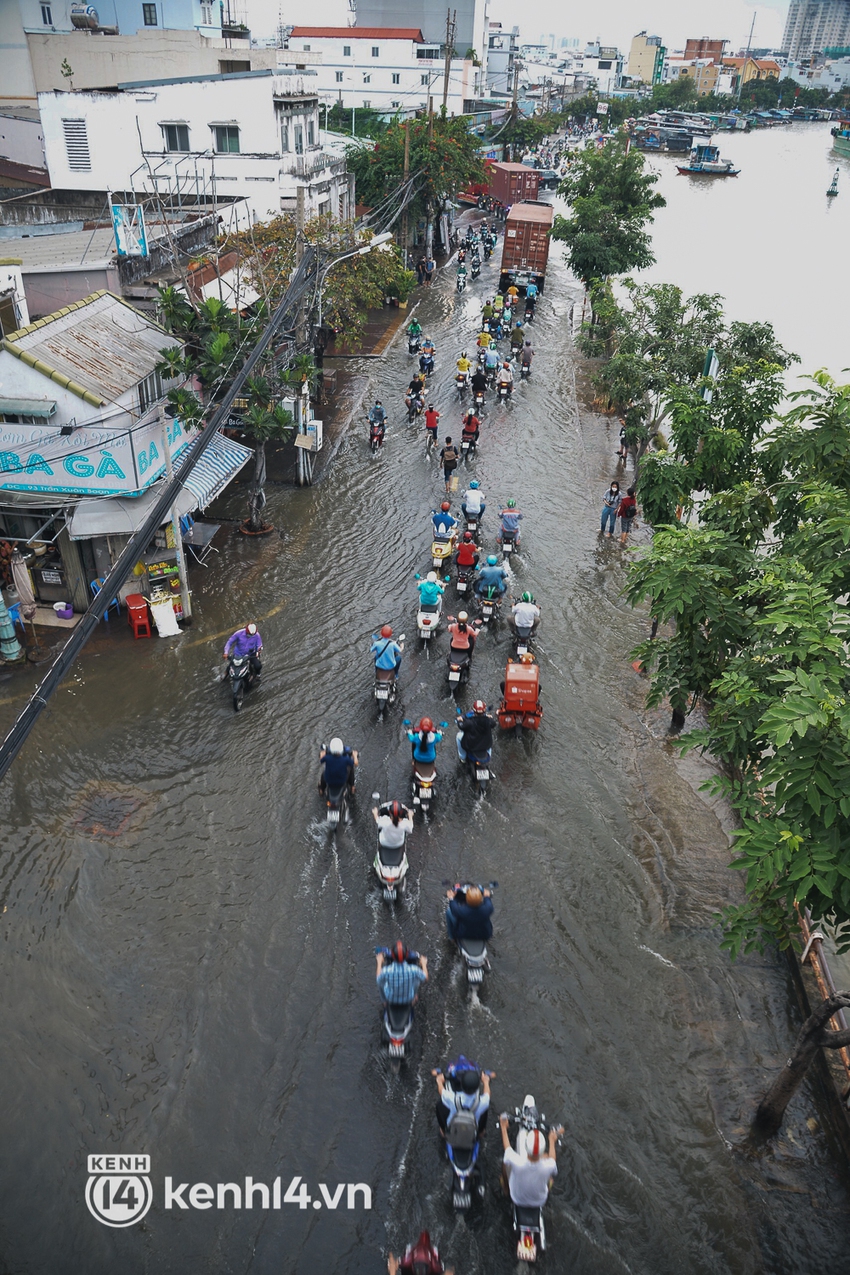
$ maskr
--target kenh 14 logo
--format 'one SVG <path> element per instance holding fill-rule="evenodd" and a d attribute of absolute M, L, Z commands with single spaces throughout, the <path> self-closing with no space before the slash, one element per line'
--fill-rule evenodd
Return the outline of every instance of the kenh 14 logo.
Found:
<path fill-rule="evenodd" d="M 144 1154 L 132 1155 L 88 1155 L 88 1177 L 85 1192 L 87 1206 L 96 1220 L 110 1227 L 127 1227 L 141 1220 L 151 1207 L 153 1193 L 149 1177 L 151 1156 Z"/>

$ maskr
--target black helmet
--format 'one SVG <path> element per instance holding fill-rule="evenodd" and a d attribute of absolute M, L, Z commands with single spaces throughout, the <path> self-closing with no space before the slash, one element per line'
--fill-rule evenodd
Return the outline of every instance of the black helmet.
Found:
<path fill-rule="evenodd" d="M 471 1095 L 478 1091 L 480 1083 L 480 1073 L 476 1070 L 467 1069 L 460 1073 L 460 1081 L 461 1087 L 464 1093 Z"/>

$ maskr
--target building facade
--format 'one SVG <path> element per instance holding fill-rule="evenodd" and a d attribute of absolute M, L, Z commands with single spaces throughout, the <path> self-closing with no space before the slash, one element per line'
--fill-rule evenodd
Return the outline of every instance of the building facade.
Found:
<path fill-rule="evenodd" d="M 512 96 L 516 66 L 518 57 L 519 28 L 515 26 L 509 31 L 500 22 L 489 22 L 487 67 L 486 78 L 488 91 L 499 96 Z"/>
<path fill-rule="evenodd" d="M 659 36 L 648 36 L 644 31 L 633 37 L 628 60 L 628 76 L 632 81 L 652 86 L 661 83 L 666 50 Z"/>
<path fill-rule="evenodd" d="M 706 37 L 702 37 L 695 39 L 687 39 L 683 57 L 687 60 L 700 59 L 720 63 L 724 56 L 725 46 L 730 42 L 726 40 L 717 40 Z"/>
<path fill-rule="evenodd" d="M 433 98 L 435 107 L 441 106 L 444 81 L 444 45 L 426 40 L 418 28 L 317 27 L 295 26 L 288 39 L 288 51 L 293 56 L 319 55 L 321 62 L 316 68 L 316 88 L 324 103 L 338 103 L 346 108 L 370 108 L 389 114 L 413 115 L 417 110 L 427 109 L 429 98 Z M 449 115 L 464 114 L 464 103 L 479 96 L 480 69 L 475 67 L 471 59 L 455 59 L 450 62 L 447 109 Z"/>
<path fill-rule="evenodd" d="M 624 57 L 615 46 L 603 46 L 597 43 L 591 43 L 586 46 L 579 70 L 588 81 L 594 81 L 601 96 L 608 96 L 623 86 Z"/>
<path fill-rule="evenodd" d="M 791 0 L 789 7 L 781 48 L 785 56 L 796 61 L 809 59 L 816 53 L 824 53 L 828 50 L 850 49 L 850 0 Z"/>
<path fill-rule="evenodd" d="M 300 76 L 261 71 L 178 80 L 151 80 L 112 91 L 39 94 L 48 168 L 54 188 L 122 193 L 130 197 L 159 195 L 172 207 L 194 201 L 206 205 L 243 199 L 257 221 L 295 210 L 302 189 L 306 217 L 324 214 L 347 219 L 353 211 L 353 180 L 341 158 L 323 151 L 319 137 L 319 100 L 314 86 Z"/>
<path fill-rule="evenodd" d="M 456 13 L 458 19 L 453 45 L 462 59 L 472 49 L 486 72 L 487 39 L 489 31 L 489 0 L 453 0 L 451 6 L 434 5 L 425 0 L 356 0 L 356 27 L 371 28 L 415 28 L 421 31 L 425 41 L 431 44 L 445 45 L 447 6 Z"/>

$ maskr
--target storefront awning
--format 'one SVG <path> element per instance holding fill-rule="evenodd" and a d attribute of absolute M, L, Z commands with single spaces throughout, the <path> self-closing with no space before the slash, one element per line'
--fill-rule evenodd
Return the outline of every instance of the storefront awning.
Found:
<path fill-rule="evenodd" d="M 55 413 L 57 406 L 56 401 L 40 399 L 10 398 L 0 397 L 0 415 L 23 415 L 36 416 L 48 418 Z"/>
<path fill-rule="evenodd" d="M 73 511 L 68 524 L 70 539 L 78 540 L 107 535 L 130 535 L 141 526 L 161 495 L 163 482 L 159 481 L 140 496 L 97 498 L 81 501 Z M 198 508 L 205 509 L 254 455 L 252 450 L 219 434 L 207 448 L 197 466 L 193 469 L 176 501 L 178 516 L 189 514 Z M 174 461 L 174 471 L 178 472 L 191 454 L 191 445 Z"/>

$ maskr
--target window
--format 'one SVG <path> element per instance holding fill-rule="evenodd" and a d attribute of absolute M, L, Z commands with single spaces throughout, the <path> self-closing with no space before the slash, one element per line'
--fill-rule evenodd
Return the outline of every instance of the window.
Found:
<path fill-rule="evenodd" d="M 420 76 L 421 85 L 426 86 L 429 84 L 429 79 L 430 77 L 426 74 Z"/>
<path fill-rule="evenodd" d="M 305 43 L 302 47 L 302 51 L 311 51 L 311 45 Z"/>
<path fill-rule="evenodd" d="M 91 162 L 87 131 L 87 123 L 85 119 L 63 119 L 62 124 L 69 167 L 71 171 L 84 172 L 91 172 Z"/>
<path fill-rule="evenodd" d="M 335 78 L 337 83 L 343 83 L 343 72 L 338 70 L 335 74 Z"/>
<path fill-rule="evenodd" d="M 189 133 L 188 126 L 184 124 L 162 124 L 164 143 L 165 150 L 169 152 L 189 152 Z"/>
<path fill-rule="evenodd" d="M 214 129 L 215 139 L 215 149 L 217 153 L 240 153 L 239 134 L 239 128 L 235 125 L 215 125 Z"/>
<path fill-rule="evenodd" d="M 392 73 L 392 84 L 396 85 L 400 84 L 400 73 Z"/>
<path fill-rule="evenodd" d="M 154 372 L 139 383 L 139 400 L 140 412 L 143 416 L 150 406 L 162 397 L 163 391 L 160 373 Z"/>
<path fill-rule="evenodd" d="M 315 124 L 313 120 L 310 120 L 307 125 L 307 142 L 310 147 L 315 146 Z"/>
<path fill-rule="evenodd" d="M 439 48 L 427 48 L 425 49 L 417 49 L 417 59 L 436 60 L 439 56 Z"/>
<path fill-rule="evenodd" d="M 146 3 L 142 5 L 143 11 L 143 17 L 144 25 L 150 27 L 158 25 L 157 10 L 155 3 Z"/>
<path fill-rule="evenodd" d="M 391 107 L 394 108 L 399 108 L 401 104 L 400 101 L 394 100 L 396 101 L 391 101 Z"/>
<path fill-rule="evenodd" d="M 364 99 L 362 102 L 362 107 L 365 109 L 371 109 L 371 101 L 368 99 Z"/>
<path fill-rule="evenodd" d="M 351 46 L 346 44 L 343 48 L 343 56 L 347 57 L 351 57 Z"/>
<path fill-rule="evenodd" d="M 368 85 L 371 81 L 371 75 L 364 72 L 363 77 L 363 83 Z"/>
<path fill-rule="evenodd" d="M 41 4 L 41 16 L 43 25 L 48 26 L 52 26 L 53 24 L 51 6 L 47 4 Z"/>
<path fill-rule="evenodd" d="M 213 7 L 211 3 L 200 3 L 201 25 L 206 26 L 213 26 Z"/>
<path fill-rule="evenodd" d="M 232 74 L 240 72 L 245 72 L 251 70 L 251 64 L 249 60 L 219 60 L 219 70 L 220 74 Z"/>
<path fill-rule="evenodd" d="M 380 57 L 379 46 L 372 46 L 371 51 L 371 55 L 374 59 Z"/>
<path fill-rule="evenodd" d="M 285 154 L 289 152 L 289 132 L 288 125 L 285 123 L 281 125 L 281 152 Z"/>
<path fill-rule="evenodd" d="M 294 130 L 295 154 L 302 155 L 304 151 L 303 128 L 301 125 L 295 125 Z"/>

